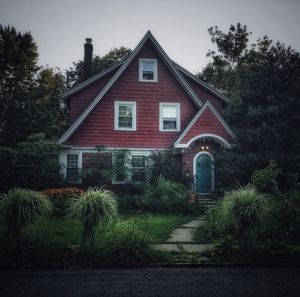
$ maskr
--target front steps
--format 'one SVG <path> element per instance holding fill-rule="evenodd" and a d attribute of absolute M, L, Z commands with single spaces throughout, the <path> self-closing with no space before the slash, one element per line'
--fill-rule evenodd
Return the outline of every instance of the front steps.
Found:
<path fill-rule="evenodd" d="M 208 210 L 210 208 L 214 206 L 215 206 L 216 202 L 215 200 L 211 198 L 211 195 L 205 195 L 197 194 L 196 197 L 198 204 L 199 207 L 201 211 L 202 212 L 206 213 Z"/>

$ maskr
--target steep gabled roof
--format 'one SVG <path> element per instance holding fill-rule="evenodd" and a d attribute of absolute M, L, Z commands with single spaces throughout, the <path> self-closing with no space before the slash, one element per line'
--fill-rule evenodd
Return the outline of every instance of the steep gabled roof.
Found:
<path fill-rule="evenodd" d="M 203 104 L 190 86 L 178 70 L 177 68 L 168 56 L 149 30 L 145 35 L 132 52 L 127 59 L 117 71 L 112 78 L 94 99 L 81 115 L 75 121 L 58 141 L 58 144 L 61 144 L 67 140 L 76 130 L 82 123 L 94 108 L 104 96 L 110 89 L 121 75 L 127 68 L 143 47 L 148 40 L 151 41 L 155 49 L 170 71 L 174 76 L 198 108 L 200 108 Z"/>
<path fill-rule="evenodd" d="M 186 69 L 175 62 L 173 61 L 178 70 L 189 78 L 194 82 L 210 93 L 223 102 L 228 104 L 230 101 L 231 100 L 216 89 L 211 85 L 198 78 L 193 74 Z"/>
<path fill-rule="evenodd" d="M 108 74 L 109 74 L 115 70 L 115 71 L 125 62 L 123 61 L 119 61 L 108 68 L 100 72 L 86 80 L 74 87 L 68 90 L 62 94 L 62 98 L 65 99 L 72 95 L 76 93 L 95 82 L 96 81 L 102 78 Z"/>
<path fill-rule="evenodd" d="M 220 124 L 219 125 L 225 133 L 224 134 L 231 140 L 231 144 L 236 142 L 236 138 L 234 134 L 217 111 L 208 100 L 187 126 L 181 134 L 177 139 L 174 144 L 174 148 L 186 148 L 194 141 L 199 138 L 214 138 L 221 141 L 226 148 L 231 146 L 230 142 L 216 134 L 211 131 L 201 131 L 200 135 L 198 127 L 196 133 L 189 135 L 188 134 L 192 129 L 201 123 L 201 117 L 207 109 L 211 111 L 213 115 Z M 204 129 L 203 125 L 199 125 Z"/>

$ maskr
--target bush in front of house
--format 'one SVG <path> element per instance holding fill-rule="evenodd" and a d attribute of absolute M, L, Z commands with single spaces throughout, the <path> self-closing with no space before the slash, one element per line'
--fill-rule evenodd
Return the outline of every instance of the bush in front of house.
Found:
<path fill-rule="evenodd" d="M 156 251 L 152 245 L 153 241 L 145 231 L 140 228 L 137 224 L 132 221 L 125 221 L 121 219 L 118 219 L 111 222 L 109 227 L 105 233 L 105 234 L 100 245 L 101 254 L 103 252 L 104 262 L 114 266 L 144 266 L 156 260 L 160 257 L 160 253 Z"/>
<path fill-rule="evenodd" d="M 276 161 L 270 161 L 269 165 L 263 169 L 255 170 L 251 178 L 251 183 L 256 187 L 258 191 L 265 193 L 274 194 L 278 193 L 278 184 L 277 180 L 279 173 L 280 175 L 280 170 L 277 165 Z"/>
<path fill-rule="evenodd" d="M 69 187 L 67 188 L 62 188 L 46 189 L 42 191 L 41 192 L 41 193 L 49 198 L 53 206 L 53 215 L 56 216 L 61 217 L 65 215 L 72 201 L 72 200 L 77 198 L 84 193 L 84 191 L 78 188 L 73 187 Z"/>
<path fill-rule="evenodd" d="M 81 244 L 82 248 L 89 250 L 93 249 L 95 246 L 95 230 L 100 221 L 117 215 L 117 203 L 114 194 L 110 191 L 103 188 L 91 188 L 77 199 L 74 198 L 68 211 L 70 216 L 75 219 L 78 219 L 82 224 L 84 229 L 83 230 Z"/>
<path fill-rule="evenodd" d="M 255 188 L 248 186 L 248 187 L 237 189 L 239 190 L 234 190 L 226 194 L 223 202 L 223 215 L 227 220 L 232 222 L 232 226 L 234 229 L 235 235 L 239 241 L 241 249 L 245 252 L 248 253 L 254 252 L 257 248 L 257 242 L 260 235 L 268 226 L 270 218 L 270 207 L 268 206 L 268 202 L 265 196 L 257 191 Z"/>
<path fill-rule="evenodd" d="M 146 188 L 144 193 L 141 199 L 142 207 L 147 210 L 154 213 L 189 213 L 191 210 L 188 203 L 189 195 L 189 190 L 182 184 L 161 178 L 159 178 L 156 185 L 152 186 L 151 185 Z"/>
<path fill-rule="evenodd" d="M 11 248 L 17 246 L 21 236 L 21 230 L 40 219 L 44 218 L 50 214 L 52 210 L 52 205 L 47 197 L 37 192 L 31 191 L 26 189 L 16 188 L 12 188 L 8 193 L 1 196 L 0 203 L 0 212 L 8 231 L 8 246 Z"/>

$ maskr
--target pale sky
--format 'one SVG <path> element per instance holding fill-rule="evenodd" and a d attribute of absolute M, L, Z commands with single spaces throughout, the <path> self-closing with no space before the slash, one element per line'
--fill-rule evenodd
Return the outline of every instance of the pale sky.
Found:
<path fill-rule="evenodd" d="M 76 61 L 83 58 L 83 44 L 86 37 L 92 37 L 94 48 L 94 55 L 103 55 L 114 47 L 124 46 L 133 49 L 149 29 L 172 59 L 194 73 L 200 71 L 208 62 L 206 54 L 209 49 L 214 49 L 207 30 L 211 26 L 218 25 L 220 29 L 226 32 L 231 24 L 240 22 L 253 32 L 253 41 L 266 34 L 275 41 L 280 40 L 300 52 L 300 0 L 0 0 L 0 24 L 5 25 L 12 25 L 20 32 L 30 31 L 38 47 L 40 65 L 48 65 L 52 67 L 59 67 L 63 70 L 72 65 L 72 61 Z"/>

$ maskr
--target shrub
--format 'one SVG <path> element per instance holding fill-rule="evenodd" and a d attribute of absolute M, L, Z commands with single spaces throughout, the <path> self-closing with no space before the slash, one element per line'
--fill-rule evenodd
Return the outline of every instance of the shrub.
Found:
<path fill-rule="evenodd" d="M 0 201 L 0 211 L 6 225 L 8 229 L 8 239 L 9 247 L 13 247 L 17 242 L 18 244 L 21 234 L 21 230 L 29 225 L 42 218 L 50 214 L 52 210 L 52 206 L 49 200 L 43 195 L 37 192 L 32 191 L 24 189 L 16 188 L 12 188 L 8 193 L 3 195 Z"/>
<path fill-rule="evenodd" d="M 149 173 L 149 180 L 152 185 L 157 183 L 159 177 L 168 180 L 170 180 L 187 185 L 191 184 L 191 179 L 186 176 L 183 169 L 183 165 L 181 161 L 180 156 L 175 150 L 167 150 L 165 151 L 157 151 L 153 153 L 149 157 L 148 165 Z"/>
<path fill-rule="evenodd" d="M 90 249 L 94 247 L 95 241 L 95 229 L 99 222 L 104 219 L 108 218 L 117 214 L 117 205 L 116 200 L 112 192 L 102 188 L 90 188 L 87 192 L 82 195 L 79 199 L 74 199 L 69 209 L 70 216 L 78 220 L 83 224 L 84 230 L 83 230 L 81 246 L 84 248 Z"/>
<path fill-rule="evenodd" d="M 70 188 L 63 188 L 47 189 L 42 191 L 41 193 L 49 198 L 53 206 L 53 215 L 58 216 L 63 216 L 65 215 L 67 210 L 70 206 L 72 199 L 77 198 L 84 193 L 81 189 L 73 187 L 68 187 Z"/>
<path fill-rule="evenodd" d="M 133 266 L 139 266 L 147 264 L 151 262 L 157 258 L 158 253 L 152 246 L 152 241 L 146 232 L 141 229 L 138 225 L 131 221 L 123 221 L 119 219 L 112 223 L 109 232 L 106 233 L 104 239 L 103 239 L 101 248 L 103 252 L 104 258 L 110 265 Z"/>
<path fill-rule="evenodd" d="M 277 179 L 280 172 L 280 170 L 277 165 L 278 164 L 274 161 L 270 161 L 269 165 L 266 167 L 262 169 L 254 171 L 254 172 L 251 178 L 251 182 L 258 190 L 259 191 L 265 193 L 271 193 L 273 194 L 278 192 L 278 188 Z"/>
<path fill-rule="evenodd" d="M 232 226 L 235 230 L 235 234 L 240 242 L 241 249 L 248 253 L 255 250 L 257 246 L 257 240 L 260 234 L 260 232 L 266 229 L 269 220 L 270 210 L 265 196 L 257 192 L 254 188 L 248 186 L 248 187 L 237 189 L 239 190 L 234 190 L 226 194 L 222 203 L 223 213 L 223 217 L 226 218 L 227 222 L 231 222 Z"/>
<path fill-rule="evenodd" d="M 147 189 L 142 197 L 142 204 L 144 208 L 152 212 L 157 213 L 186 213 L 191 211 L 188 204 L 189 192 L 187 188 L 183 185 L 172 181 L 161 178 L 159 179 L 156 186 L 151 186 Z"/>

